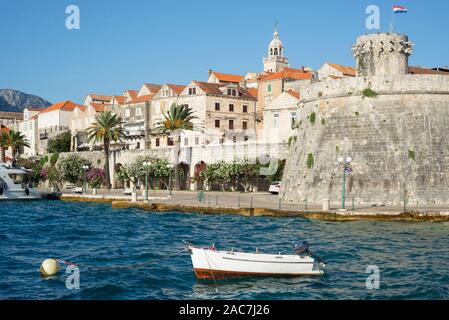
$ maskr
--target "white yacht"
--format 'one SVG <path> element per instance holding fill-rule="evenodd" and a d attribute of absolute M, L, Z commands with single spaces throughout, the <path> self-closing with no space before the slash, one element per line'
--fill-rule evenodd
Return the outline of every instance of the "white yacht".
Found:
<path fill-rule="evenodd" d="M 9 165 L 4 163 L 0 163 L 0 200 L 33 200 L 42 199 L 41 194 L 35 189 L 33 187 L 32 183 L 29 182 L 28 176 L 28 172 L 23 168 L 17 167 L 13 167 Z"/>

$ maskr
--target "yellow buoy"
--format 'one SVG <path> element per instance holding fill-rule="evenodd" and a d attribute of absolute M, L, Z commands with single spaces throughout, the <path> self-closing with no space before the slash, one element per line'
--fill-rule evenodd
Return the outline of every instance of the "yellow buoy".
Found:
<path fill-rule="evenodd" d="M 43 261 L 40 267 L 40 273 L 44 276 L 52 276 L 58 273 L 59 271 L 59 264 L 57 260 L 52 258 L 51 258 Z"/>

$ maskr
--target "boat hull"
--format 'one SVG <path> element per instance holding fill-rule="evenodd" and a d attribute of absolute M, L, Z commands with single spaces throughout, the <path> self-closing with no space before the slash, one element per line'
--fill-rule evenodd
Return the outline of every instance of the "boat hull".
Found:
<path fill-rule="evenodd" d="M 191 256 L 194 272 L 197 278 L 211 280 L 232 277 L 246 277 L 250 276 L 271 277 L 289 277 L 312 276 L 322 275 L 323 272 L 313 258 L 308 256 L 301 257 L 296 255 L 279 255 L 257 254 L 219 251 L 201 248 L 190 247 Z"/>

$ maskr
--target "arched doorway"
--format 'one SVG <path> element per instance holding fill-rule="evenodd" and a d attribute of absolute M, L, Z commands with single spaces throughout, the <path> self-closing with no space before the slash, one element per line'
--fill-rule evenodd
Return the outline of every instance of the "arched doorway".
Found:
<path fill-rule="evenodd" d="M 190 168 L 188 164 L 183 162 L 179 164 L 179 168 L 180 184 L 180 189 L 183 190 L 188 190 L 191 188 L 189 187 L 190 181 Z"/>
<path fill-rule="evenodd" d="M 203 190 L 204 188 L 204 181 L 200 174 L 206 167 L 206 164 L 203 160 L 195 165 L 194 171 L 195 185 L 195 190 Z"/>

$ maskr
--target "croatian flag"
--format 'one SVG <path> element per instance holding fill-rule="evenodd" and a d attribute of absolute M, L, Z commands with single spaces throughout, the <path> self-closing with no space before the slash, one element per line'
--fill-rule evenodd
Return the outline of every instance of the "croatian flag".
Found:
<path fill-rule="evenodd" d="M 399 6 L 395 5 L 394 7 L 393 5 L 393 11 L 395 14 L 402 13 L 407 13 L 407 8 L 403 7 L 404 6 Z"/>

